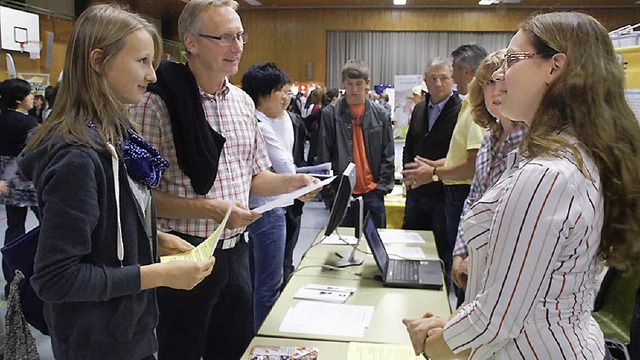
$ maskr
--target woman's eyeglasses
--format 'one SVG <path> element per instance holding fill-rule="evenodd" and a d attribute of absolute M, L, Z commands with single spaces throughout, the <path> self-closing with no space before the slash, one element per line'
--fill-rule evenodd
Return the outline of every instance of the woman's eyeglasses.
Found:
<path fill-rule="evenodd" d="M 509 69 L 512 65 L 520 61 L 530 59 L 537 57 L 542 57 L 543 54 L 536 52 L 515 52 L 506 54 L 501 67 L 506 65 L 505 69 Z"/>

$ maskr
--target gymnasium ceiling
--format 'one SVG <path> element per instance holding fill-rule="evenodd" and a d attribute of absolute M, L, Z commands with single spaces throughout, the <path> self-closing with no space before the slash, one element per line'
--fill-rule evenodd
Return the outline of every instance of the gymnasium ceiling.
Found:
<path fill-rule="evenodd" d="M 251 5 L 245 0 L 237 0 L 241 11 L 284 9 L 337 9 L 360 8 L 398 9 L 407 8 L 446 8 L 453 9 L 458 8 L 462 9 L 477 8 L 489 9 L 499 7 L 505 8 L 546 9 L 586 9 L 590 8 L 635 9 L 640 8 L 640 0 L 522 0 L 518 3 L 510 3 L 516 0 L 507 0 L 503 3 L 486 6 L 478 6 L 478 0 L 407 0 L 407 6 L 393 6 L 393 0 L 257 0 L 263 5 L 255 6 Z M 144 13 L 159 19 L 177 19 L 184 5 L 189 0 L 124 0 L 136 11 Z"/>
<path fill-rule="evenodd" d="M 394 6 L 392 0 L 257 0 L 263 5 L 259 6 L 250 6 L 246 0 L 237 0 L 240 4 L 240 9 L 305 8 L 401 8 L 404 6 Z M 562 7 L 578 8 L 583 7 L 625 7 L 640 6 L 636 4 L 636 0 L 523 0 L 516 4 L 510 4 L 515 0 L 505 0 L 503 4 L 487 6 L 522 7 L 533 7 L 537 8 Z M 427 7 L 453 8 L 460 7 L 473 8 L 480 7 L 477 0 L 406 0 L 406 7 Z M 188 0 L 181 0 L 187 3 Z"/>

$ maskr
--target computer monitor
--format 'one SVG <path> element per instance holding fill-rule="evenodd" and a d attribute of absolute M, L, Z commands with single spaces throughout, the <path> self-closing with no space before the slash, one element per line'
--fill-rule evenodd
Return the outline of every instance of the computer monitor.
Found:
<path fill-rule="evenodd" d="M 354 163 L 349 163 L 340 178 L 338 189 L 335 196 L 328 223 L 325 232 L 325 236 L 330 236 L 340 224 L 345 215 L 350 203 L 352 192 L 355 186 L 356 179 L 356 171 Z"/>

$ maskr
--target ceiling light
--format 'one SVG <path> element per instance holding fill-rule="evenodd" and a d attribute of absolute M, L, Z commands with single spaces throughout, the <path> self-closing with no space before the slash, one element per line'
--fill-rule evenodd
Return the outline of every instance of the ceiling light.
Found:
<path fill-rule="evenodd" d="M 491 5 L 493 4 L 493 0 L 480 0 L 478 4 L 479 5 L 484 6 Z"/>
<path fill-rule="evenodd" d="M 394 5 L 406 5 L 406 0 L 394 0 Z"/>
<path fill-rule="evenodd" d="M 257 0 L 243 0 L 250 5 L 255 6 L 261 6 L 262 4 Z"/>

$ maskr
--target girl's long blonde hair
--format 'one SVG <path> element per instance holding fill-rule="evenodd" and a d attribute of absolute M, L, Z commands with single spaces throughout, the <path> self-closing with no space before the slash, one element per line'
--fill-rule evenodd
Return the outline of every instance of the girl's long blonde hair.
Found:
<path fill-rule="evenodd" d="M 123 137 L 125 130 L 135 128 L 129 118 L 127 105 L 122 103 L 108 86 L 104 77 L 91 67 L 90 58 L 92 50 L 97 49 L 102 50 L 101 64 L 105 64 L 124 47 L 126 36 L 140 29 L 144 29 L 152 36 L 155 50 L 154 66 L 158 66 L 162 52 L 162 40 L 154 26 L 138 15 L 130 12 L 119 6 L 111 4 L 102 4 L 89 7 L 78 19 L 71 34 L 67 48 L 62 80 L 60 84 L 55 103 L 50 115 L 30 140 L 24 151 L 28 152 L 44 144 L 50 144 L 60 137 L 70 144 L 84 144 L 97 149 L 105 147 L 107 140 L 112 141 Z M 87 124 L 91 119 L 98 131 L 102 144 L 96 142 L 90 135 Z"/>

